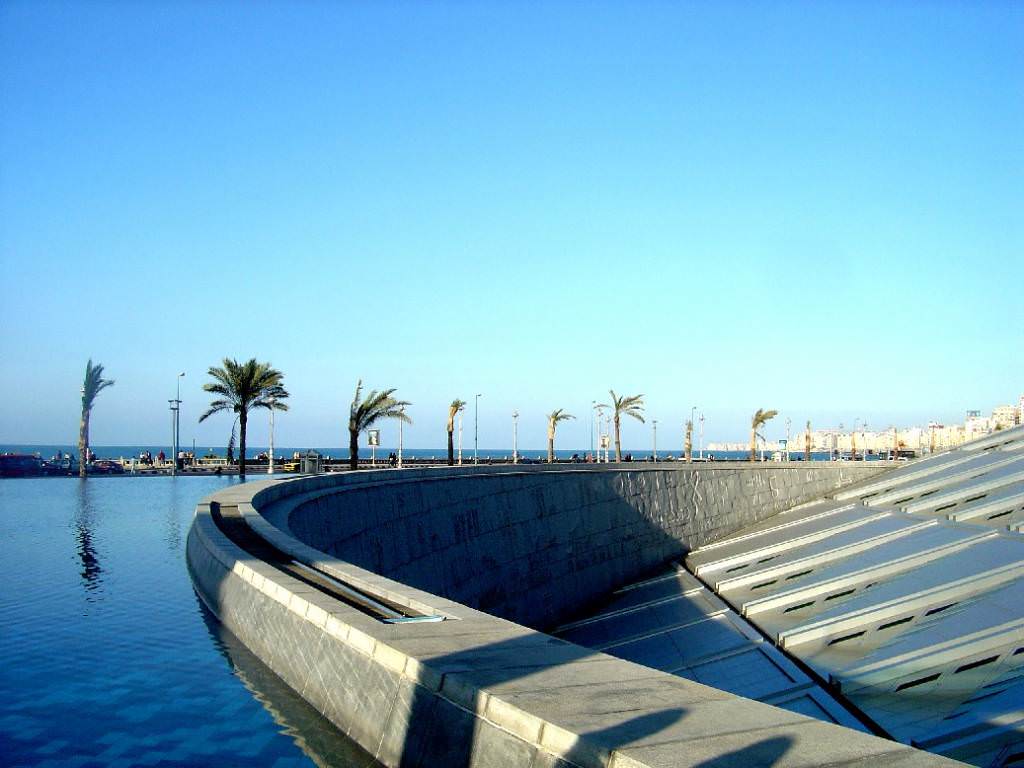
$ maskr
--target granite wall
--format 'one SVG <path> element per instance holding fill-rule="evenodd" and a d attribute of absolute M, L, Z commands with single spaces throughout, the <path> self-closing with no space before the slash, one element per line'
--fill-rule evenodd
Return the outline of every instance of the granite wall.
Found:
<path fill-rule="evenodd" d="M 378 574 L 540 630 L 571 617 L 612 591 L 698 546 L 881 471 L 885 464 L 838 464 L 682 465 L 636 466 L 627 469 L 526 467 L 517 472 L 452 473 L 410 481 L 347 486 L 344 482 L 290 509 L 287 517 L 278 517 L 294 536 L 313 547 Z"/>

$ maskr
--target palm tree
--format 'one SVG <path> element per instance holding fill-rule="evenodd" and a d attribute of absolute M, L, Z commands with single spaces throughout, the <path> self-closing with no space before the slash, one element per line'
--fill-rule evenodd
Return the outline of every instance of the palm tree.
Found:
<path fill-rule="evenodd" d="M 224 357 L 222 367 L 210 367 L 207 374 L 215 380 L 203 385 L 203 390 L 221 397 L 212 401 L 207 411 L 200 416 L 199 423 L 212 415 L 224 411 L 236 413 L 239 426 L 239 476 L 244 480 L 245 476 L 247 421 L 249 411 L 255 408 L 284 411 L 288 410 L 288 405 L 280 401 L 290 397 L 282 385 L 283 374 L 266 363 L 257 362 L 255 358 L 243 363 Z"/>
<path fill-rule="evenodd" d="M 448 466 L 454 465 L 454 445 L 453 436 L 455 425 L 455 418 L 459 411 L 465 407 L 466 403 L 460 399 L 456 398 L 450 405 L 447 423 L 447 434 Z"/>
<path fill-rule="evenodd" d="M 86 470 L 89 448 L 89 434 L 91 413 L 96 397 L 103 389 L 114 385 L 115 381 L 102 379 L 104 367 L 101 363 L 94 366 L 90 358 L 87 363 L 83 385 L 81 389 L 82 399 L 82 405 L 79 440 L 79 473 L 82 478 L 86 477 Z"/>
<path fill-rule="evenodd" d="M 778 410 L 771 410 L 765 411 L 759 408 L 752 417 L 751 426 L 750 461 L 756 461 L 756 439 L 758 435 L 757 430 L 778 414 Z"/>
<path fill-rule="evenodd" d="M 684 449 L 685 459 L 687 463 L 692 463 L 692 442 L 693 420 L 686 420 L 686 427 Z"/>
<path fill-rule="evenodd" d="M 548 463 L 554 463 L 554 442 L 557 425 L 561 422 L 571 419 L 575 419 L 575 416 L 564 412 L 564 409 L 557 409 L 548 415 Z"/>
<path fill-rule="evenodd" d="M 621 461 L 621 450 L 620 437 L 621 415 L 625 414 L 644 423 L 642 412 L 644 407 L 642 394 L 631 396 L 617 396 L 614 390 L 610 390 L 611 404 L 602 404 L 597 407 L 614 409 L 614 421 L 616 462 Z"/>
<path fill-rule="evenodd" d="M 393 397 L 396 388 L 380 391 L 373 390 L 362 399 L 362 383 L 359 379 L 350 409 L 349 429 L 350 439 L 350 469 L 358 469 L 358 438 L 360 433 L 368 429 L 380 419 L 394 418 L 408 424 L 413 422 L 404 412 L 404 408 L 411 405 L 411 402 L 398 400 Z"/>
<path fill-rule="evenodd" d="M 809 463 L 811 456 L 811 448 L 812 444 L 811 435 L 811 423 L 809 419 L 806 423 L 805 432 L 804 460 Z"/>

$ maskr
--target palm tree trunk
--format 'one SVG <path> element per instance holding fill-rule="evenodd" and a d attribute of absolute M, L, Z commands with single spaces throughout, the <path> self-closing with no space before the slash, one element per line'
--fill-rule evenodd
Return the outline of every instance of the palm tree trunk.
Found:
<path fill-rule="evenodd" d="M 554 462 L 554 436 L 551 434 L 549 434 L 548 439 L 548 462 L 549 464 Z"/>
<path fill-rule="evenodd" d="M 449 428 L 447 431 L 447 436 L 448 464 L 450 466 L 454 465 L 454 449 L 453 428 Z"/>
<path fill-rule="evenodd" d="M 811 437 L 809 425 L 805 433 L 805 438 L 804 459 L 809 462 L 811 457 Z"/>
<path fill-rule="evenodd" d="M 358 431 L 350 429 L 350 457 L 349 459 L 350 469 L 354 470 L 358 468 L 358 453 L 359 449 L 358 440 Z"/>
<path fill-rule="evenodd" d="M 750 448 L 750 461 L 756 461 L 756 437 L 757 435 L 755 426 L 751 428 Z"/>
<path fill-rule="evenodd" d="M 239 415 L 239 473 L 240 479 L 244 480 L 246 473 L 246 448 L 247 426 L 247 415 L 246 411 L 242 410 Z M 176 461 L 176 457 L 172 458 Z"/>
<path fill-rule="evenodd" d="M 617 412 L 614 419 L 615 441 L 616 462 L 621 462 L 620 428 L 620 418 Z"/>
<path fill-rule="evenodd" d="M 80 424 L 80 431 L 78 447 L 79 451 L 79 476 L 84 479 L 87 475 L 86 470 L 86 455 L 88 451 L 89 443 L 89 425 L 90 415 L 88 409 L 83 409 Z"/>
<path fill-rule="evenodd" d="M 692 463 L 692 421 L 688 421 L 687 424 L 685 442 L 685 459 L 687 463 Z"/>

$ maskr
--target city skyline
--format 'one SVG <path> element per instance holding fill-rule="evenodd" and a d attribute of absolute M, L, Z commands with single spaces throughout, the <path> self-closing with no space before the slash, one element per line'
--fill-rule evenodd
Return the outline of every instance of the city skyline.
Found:
<path fill-rule="evenodd" d="M 473 5 L 278 6 L 145 4 L 7 3 L 0 8 L 0 285 L 0 442 L 72 443 L 77 429 L 81 372 L 88 357 L 103 364 L 117 385 L 97 403 L 92 438 L 96 445 L 167 441 L 176 374 L 183 370 L 181 441 L 221 446 L 231 426 L 228 417 L 197 425 L 206 370 L 226 357 L 266 360 L 284 373 L 293 409 L 275 424 L 278 445 L 343 445 L 348 404 L 357 379 L 412 401 L 408 447 L 443 447 L 447 403 L 480 393 L 480 446 L 510 444 L 512 410 L 519 410 L 521 446 L 543 448 L 546 412 L 563 407 L 578 418 L 559 430 L 559 446 L 589 447 L 588 407 L 611 389 L 645 395 L 648 417 L 659 420 L 659 445 L 682 445 L 682 425 L 694 404 L 707 415 L 705 439 L 742 441 L 756 408 L 774 408 L 796 423 L 914 424 L 959 419 L 965 410 L 1014 402 L 1024 382 L 1023 221 L 1019 214 L 1024 177 L 1024 72 L 1019 55 L 1024 9 L 1017 4 L 868 6 L 832 3 L 676 5 Z M 627 423 L 622 442 L 634 452 L 650 444 L 650 426 Z M 266 427 L 257 413 L 250 438 L 257 445 Z"/>

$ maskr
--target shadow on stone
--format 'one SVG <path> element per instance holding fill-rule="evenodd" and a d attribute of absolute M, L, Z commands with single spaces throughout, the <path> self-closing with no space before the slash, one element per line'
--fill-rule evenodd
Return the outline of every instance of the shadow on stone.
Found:
<path fill-rule="evenodd" d="M 776 737 L 767 739 L 737 750 L 713 757 L 698 764 L 695 768 L 769 768 L 776 765 L 791 747 L 794 741 L 789 737 Z"/>

